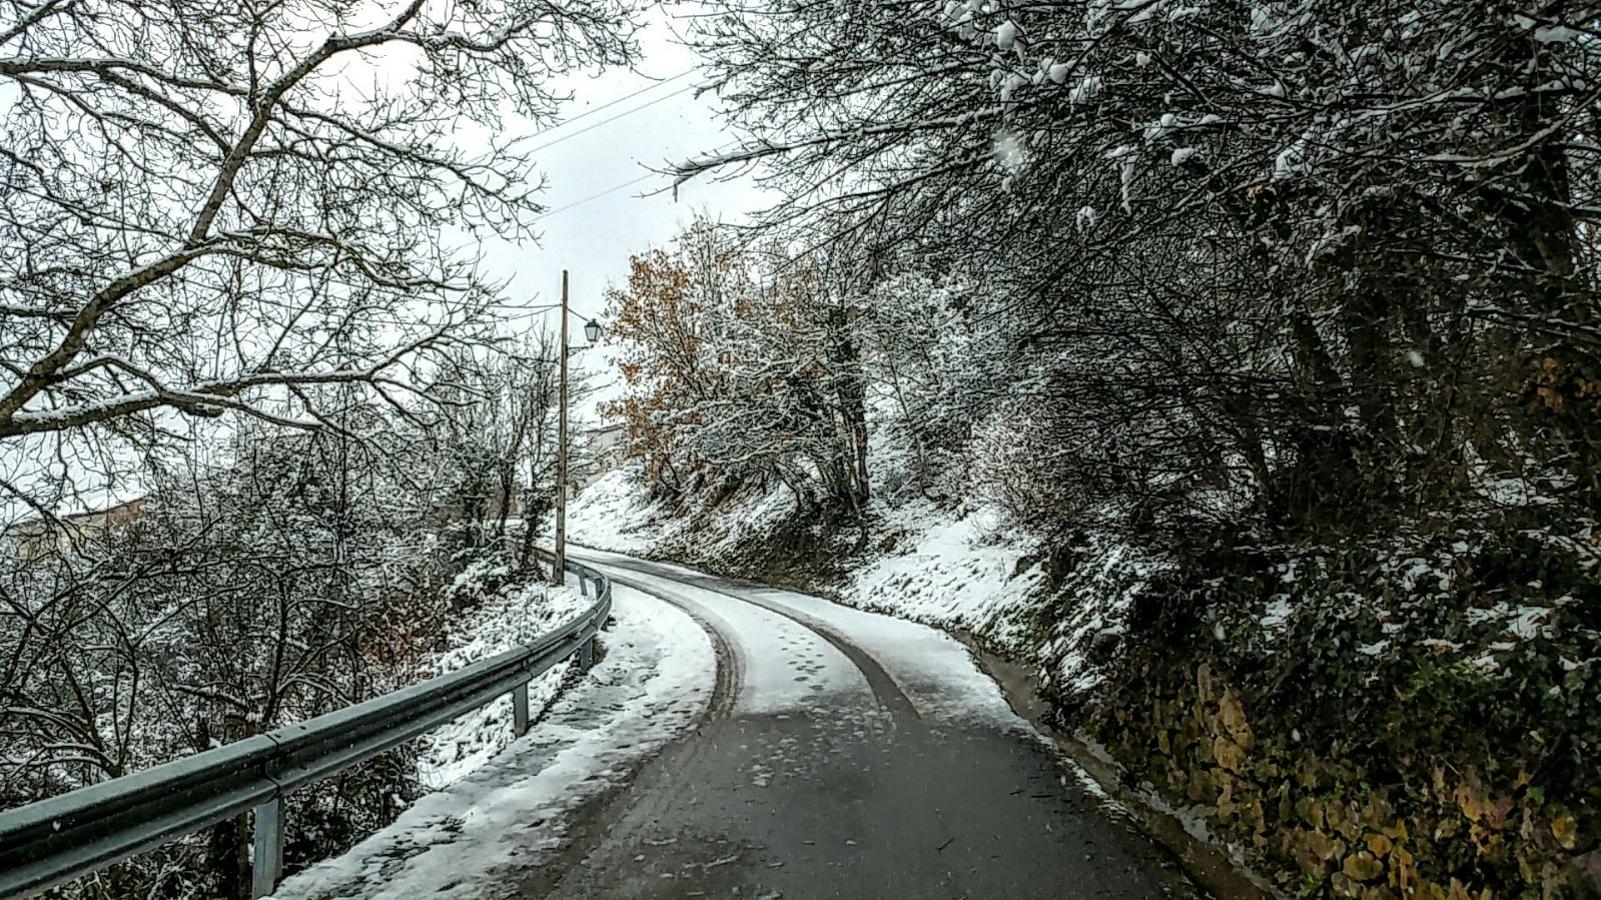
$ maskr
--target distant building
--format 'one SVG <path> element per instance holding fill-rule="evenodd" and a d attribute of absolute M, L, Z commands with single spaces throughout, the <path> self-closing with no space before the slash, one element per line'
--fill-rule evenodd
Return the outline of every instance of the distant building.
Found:
<path fill-rule="evenodd" d="M 70 514 L 55 519 L 35 518 L 16 523 L 5 530 L 5 536 L 14 546 L 17 560 L 25 562 L 53 553 L 67 553 L 102 535 L 124 528 L 145 514 L 147 507 L 147 497 L 138 497 L 101 510 Z"/>
<path fill-rule="evenodd" d="M 584 489 L 620 465 L 626 459 L 628 450 L 626 426 L 622 423 L 614 423 L 590 429 L 583 434 L 585 464 L 576 474 L 575 485 L 578 490 Z"/>

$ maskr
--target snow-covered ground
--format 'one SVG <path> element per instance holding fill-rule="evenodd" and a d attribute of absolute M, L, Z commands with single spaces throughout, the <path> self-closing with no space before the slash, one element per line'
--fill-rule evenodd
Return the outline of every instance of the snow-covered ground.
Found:
<path fill-rule="evenodd" d="M 712 590 L 654 574 L 609 566 L 632 561 L 614 553 L 584 550 L 579 558 L 600 566 L 602 570 L 691 605 L 721 633 L 729 638 L 729 650 L 737 657 L 734 666 L 739 676 L 734 709 L 737 714 L 755 715 L 791 713 L 820 706 L 833 710 L 874 705 L 873 694 L 861 671 L 843 653 L 817 633 L 790 618 Z M 660 570 L 673 573 L 683 572 L 692 579 L 700 574 L 663 563 Z"/>
<path fill-rule="evenodd" d="M 1075 691 L 1088 691 L 1100 682 L 1105 655 L 1093 651 L 1120 639 L 1131 597 L 1161 564 L 1111 540 L 1086 539 L 1068 585 L 1049 592 L 1037 542 L 1006 529 L 993 509 L 981 506 L 956 512 L 920 499 L 896 505 L 875 500 L 871 547 L 879 548 L 837 588 L 837 596 L 849 605 L 947 629 L 970 631 L 1021 661 L 1038 667 L 1043 679 Z M 575 498 L 568 512 L 570 538 L 584 546 L 648 557 L 693 546 L 696 561 L 720 559 L 726 551 L 767 533 L 794 508 L 786 490 L 729 498 L 711 515 L 683 517 L 647 498 L 632 466 L 612 471 Z M 1055 604 L 1048 634 L 1036 624 L 1035 613 L 1045 604 Z"/>
<path fill-rule="evenodd" d="M 658 600 L 618 585 L 614 590 L 615 627 L 602 635 L 604 657 L 587 676 L 553 703 L 542 720 L 529 733 L 446 788 L 423 797 L 391 825 L 342 854 L 288 878 L 274 896 L 281 898 L 477 897 L 515 872 L 530 870 L 561 848 L 571 812 L 580 804 L 624 780 L 631 770 L 699 718 L 710 700 L 716 667 L 709 638 L 687 615 Z M 458 756 L 457 770 L 467 768 L 463 760 L 483 754 L 476 750 Z M 509 714 L 488 730 L 510 731 Z"/>
<path fill-rule="evenodd" d="M 878 506 L 885 540 L 893 540 L 892 549 L 857 572 L 841 594 L 847 603 L 949 628 L 962 628 L 983 633 L 1010 646 L 1017 641 L 1026 600 L 1038 590 L 1044 577 L 1037 564 L 1020 564 L 1035 548 L 1031 540 L 1003 534 L 994 511 L 982 508 L 957 517 L 922 500 L 898 507 Z"/>
<path fill-rule="evenodd" d="M 684 516 L 648 498 L 637 482 L 638 465 L 625 465 L 607 473 L 585 489 L 568 505 L 567 522 L 569 538 L 588 547 L 645 555 L 662 546 L 691 541 L 707 559 L 730 553 L 739 543 L 770 532 L 794 513 L 794 498 L 787 489 L 778 488 L 761 494 L 748 493 L 729 497 L 716 508 L 714 515 Z"/>
<path fill-rule="evenodd" d="M 572 586 L 558 588 L 540 583 L 522 583 L 494 592 L 481 591 L 474 580 L 483 574 L 477 565 L 468 567 L 455 582 L 453 590 L 469 590 L 482 599 L 448 625 L 444 650 L 425 661 L 425 674 L 429 676 L 450 672 L 533 640 L 585 609 L 592 602 Z M 512 703 L 508 695 L 436 729 L 422 739 L 418 775 L 424 787 L 437 790 L 455 783 L 488 761 L 511 742 Z M 570 665 L 563 661 L 530 682 L 530 709 L 536 713 L 549 705 Z"/>
<path fill-rule="evenodd" d="M 665 516 L 665 512 L 649 501 L 631 478 L 634 467 L 626 466 L 611 471 L 584 489 L 569 503 L 566 520 L 569 539 L 587 546 L 624 553 L 647 551 L 659 536 L 660 523 Z"/>
<path fill-rule="evenodd" d="M 337 857 L 290 877 L 275 896 L 286 898 L 480 896 L 547 862 L 565 845 L 570 817 L 579 804 L 624 781 L 639 765 L 705 713 L 717 667 L 709 638 L 687 614 L 619 583 L 615 587 L 616 627 L 603 638 L 607 654 L 593 672 L 549 705 L 546 718 L 521 739 L 511 741 L 509 703 L 500 702 L 435 732 L 425 744 L 425 774 L 439 790 L 424 797 L 390 826 Z M 862 670 L 837 647 L 788 615 L 841 635 L 875 659 L 924 720 L 1038 734 L 1012 712 L 998 686 L 977 667 L 961 642 L 926 625 L 971 629 L 1001 639 L 1021 640 L 1043 576 L 1036 564 L 1022 562 L 1033 546 L 1005 538 L 985 511 L 956 516 L 921 502 L 879 512 L 878 554 L 842 588 L 848 607 L 798 592 L 741 586 L 727 588 L 758 603 L 690 584 L 696 573 L 670 566 L 682 582 L 621 568 L 618 575 L 687 602 L 732 641 L 740 681 L 735 708 L 739 714 L 781 716 L 822 707 L 856 717 L 881 715 Z M 580 496 L 569 510 L 570 535 L 577 543 L 642 557 L 667 535 L 682 541 L 692 527 L 649 502 L 625 473 L 612 473 Z M 535 588 L 497 592 L 456 625 L 452 650 L 433 661 L 438 671 L 448 670 L 543 631 L 588 601 L 571 591 Z M 725 529 L 704 545 L 714 551 L 760 534 L 787 514 L 787 499 L 776 493 L 739 499 L 736 509 L 717 511 Z M 548 699 L 561 675 L 553 671 L 533 686 L 537 695 Z M 611 553 L 583 551 L 582 556 L 604 564 L 618 561 Z M 763 781 L 772 774 L 765 768 L 750 775 Z"/>

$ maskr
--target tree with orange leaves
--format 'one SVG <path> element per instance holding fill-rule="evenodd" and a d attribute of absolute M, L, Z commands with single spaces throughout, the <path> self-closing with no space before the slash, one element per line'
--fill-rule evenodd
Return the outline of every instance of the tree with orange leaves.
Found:
<path fill-rule="evenodd" d="M 686 230 L 669 250 L 654 250 L 633 258 L 627 285 L 609 292 L 610 339 L 622 347 L 620 366 L 629 391 L 607 410 L 625 421 L 633 453 L 643 459 L 646 477 L 657 491 L 674 495 L 701 488 L 715 478 L 729 484 L 775 479 L 787 485 L 803 505 L 838 503 L 858 510 L 867 495 L 865 392 L 857 352 L 849 333 L 851 315 L 848 295 L 836 290 L 831 270 L 811 257 L 794 258 L 774 248 L 760 252 L 736 245 L 725 231 L 702 219 Z"/>
<path fill-rule="evenodd" d="M 721 307 L 738 288 L 734 254 L 717 247 L 711 227 L 699 222 L 681 237 L 671 254 L 659 248 L 631 258 L 627 286 L 608 290 L 609 341 L 622 347 L 619 366 L 629 390 L 623 398 L 608 405 L 607 412 L 623 419 L 633 453 L 643 458 L 647 477 L 654 487 L 669 493 L 682 492 L 706 462 L 689 451 L 689 431 L 699 424 L 693 410 L 719 394 L 722 378 L 712 349 L 716 344 L 711 332 Z"/>

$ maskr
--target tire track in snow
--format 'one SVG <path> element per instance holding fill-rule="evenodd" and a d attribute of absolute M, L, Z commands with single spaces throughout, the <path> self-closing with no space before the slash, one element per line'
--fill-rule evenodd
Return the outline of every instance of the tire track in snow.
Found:
<path fill-rule="evenodd" d="M 793 622 L 814 633 L 844 655 L 862 674 L 880 706 L 899 718 L 921 719 L 921 715 L 909 698 L 878 660 L 829 624 L 789 607 L 757 597 L 736 594 L 719 587 L 717 579 L 666 569 L 643 561 L 616 559 L 599 559 L 580 557 L 588 564 L 605 568 L 629 570 L 656 580 L 680 583 L 767 611 Z M 675 599 L 667 595 L 675 592 L 629 578 L 612 575 L 615 581 L 675 604 L 695 618 L 695 614 L 686 605 L 697 607 L 711 616 L 716 616 L 702 605 L 680 595 Z"/>
<path fill-rule="evenodd" d="M 717 668 L 713 692 L 706 718 L 726 718 L 732 713 L 747 664 L 742 653 L 728 638 L 733 628 L 712 610 L 679 593 L 651 586 L 634 579 L 608 573 L 609 580 L 664 601 L 689 616 L 707 635 L 713 644 Z"/>
<path fill-rule="evenodd" d="M 1067 775 L 1058 754 L 1009 709 L 995 684 L 976 669 L 962 645 L 927 628 L 856 611 L 840 618 L 781 596 L 765 597 L 732 580 L 597 552 L 583 557 L 608 573 L 618 585 L 700 613 L 701 624 L 726 631 L 730 655 L 748 664 L 738 676 L 732 712 L 703 720 L 698 736 L 668 745 L 600 816 L 606 834 L 581 861 L 523 896 L 680 900 L 685 896 L 886 897 L 975 896 L 1026 899 L 1090 895 L 1142 900 L 1160 896 L 1195 897 L 1166 856 Z"/>

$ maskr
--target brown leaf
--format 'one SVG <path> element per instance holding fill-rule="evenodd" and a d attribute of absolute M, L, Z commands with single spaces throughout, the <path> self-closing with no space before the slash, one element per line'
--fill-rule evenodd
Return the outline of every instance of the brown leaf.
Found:
<path fill-rule="evenodd" d="M 1214 740 L 1212 749 L 1214 757 L 1222 768 L 1237 773 L 1241 771 L 1245 760 L 1245 754 L 1242 748 L 1233 741 L 1225 737 L 1219 737 Z"/>
<path fill-rule="evenodd" d="M 1360 881 L 1370 881 L 1378 878 L 1384 874 L 1384 865 L 1370 851 L 1362 850 L 1347 856 L 1342 867 L 1345 874 L 1351 878 Z"/>
<path fill-rule="evenodd" d="M 1559 845 L 1566 850 L 1574 850 L 1577 845 L 1577 823 L 1574 813 L 1563 808 L 1552 821 L 1551 830 Z"/>

